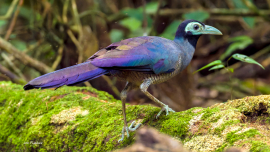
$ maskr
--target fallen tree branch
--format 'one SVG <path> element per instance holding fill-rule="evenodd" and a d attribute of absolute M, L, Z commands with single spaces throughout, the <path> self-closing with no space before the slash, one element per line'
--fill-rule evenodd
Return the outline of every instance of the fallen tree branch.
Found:
<path fill-rule="evenodd" d="M 39 90 L 23 91 L 22 85 L 15 85 L 10 82 L 0 82 L 1 102 L 3 111 L 0 115 L 1 140 L 0 142 L 2 151 L 15 151 L 20 148 L 23 151 L 38 151 L 42 150 L 51 151 L 75 151 L 79 149 L 82 151 L 111 151 L 126 147 L 133 143 L 134 139 L 134 132 L 130 132 L 130 138 L 125 138 L 120 144 L 117 139 L 121 139 L 123 123 L 121 104 L 120 100 L 115 100 L 112 96 L 104 92 L 88 87 L 63 87 L 56 90 Z M 269 118 L 270 110 L 269 95 L 263 95 L 259 96 L 250 96 L 240 99 L 216 104 L 208 108 L 194 108 L 184 111 L 168 114 L 167 117 L 164 111 L 157 120 L 156 115 L 160 110 L 160 108 L 145 105 L 127 106 L 126 111 L 128 124 L 134 121 L 137 123 L 142 123 L 141 128 L 144 126 L 154 127 L 159 131 L 173 137 L 178 142 L 182 141 L 183 145 L 188 149 L 194 151 L 224 151 L 226 147 L 234 146 L 242 148 L 244 143 L 249 143 L 251 147 L 255 147 L 260 151 L 264 150 L 269 152 L 270 148 L 268 142 L 270 139 L 269 125 L 266 123 Z M 151 140 L 150 136 L 143 134 L 145 139 L 157 145 L 151 145 L 154 148 L 165 148 L 156 144 L 160 143 L 169 144 L 175 147 L 173 143 L 167 139 L 160 137 L 156 134 L 152 136 L 160 140 Z M 147 133 L 145 132 L 135 131 L 139 133 Z"/>
<path fill-rule="evenodd" d="M 215 15 L 232 16 L 242 16 L 240 17 L 247 16 L 257 16 L 266 15 L 270 15 L 270 11 L 268 10 L 260 10 L 257 12 L 251 11 L 253 10 L 243 9 L 235 9 L 229 10 L 231 9 L 216 8 L 212 8 L 214 9 L 203 9 L 201 10 L 207 12 L 211 15 Z M 165 16 L 178 15 L 195 11 L 199 11 L 198 10 L 190 9 L 161 9 L 159 13 L 160 16 Z M 127 17 L 127 15 L 122 13 L 116 13 L 118 14 L 114 14 L 108 17 L 108 21 L 111 22 L 123 19 L 123 18 Z M 153 15 L 154 15 L 153 11 L 149 13 L 146 14 Z"/>
<path fill-rule="evenodd" d="M 7 41 L 0 37 L 0 49 L 4 50 L 8 53 L 11 54 L 17 59 L 25 65 L 29 66 L 40 72 L 41 74 L 45 74 L 53 71 L 52 69 L 43 63 L 37 60 L 32 58 L 26 54 L 25 54 L 20 51 L 15 47 Z"/>

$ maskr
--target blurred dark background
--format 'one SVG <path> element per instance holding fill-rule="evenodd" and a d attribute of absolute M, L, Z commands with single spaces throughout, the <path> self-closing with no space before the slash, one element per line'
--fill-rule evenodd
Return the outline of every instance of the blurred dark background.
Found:
<path fill-rule="evenodd" d="M 179 24 L 186 19 L 195 19 L 222 30 L 223 36 L 204 35 L 199 40 L 195 54 L 191 63 L 181 74 L 166 82 L 156 85 L 152 85 L 149 89 L 153 95 L 177 111 L 184 110 L 196 106 L 208 107 L 216 103 L 252 95 L 269 94 L 270 90 L 270 52 L 270 0 L 169 0 L 0 0 L 0 81 L 11 81 L 19 84 L 23 84 L 36 77 L 46 73 L 80 63 L 85 60 L 97 51 L 113 42 L 132 37 L 147 35 L 159 36 L 172 39 Z M 104 76 L 79 85 L 91 86 L 99 90 L 107 91 L 119 100 L 119 93 L 126 83 L 113 78 Z M 220 60 L 229 68 L 234 68 L 234 73 L 224 69 L 212 70 L 206 69 L 194 74 L 192 73 L 214 60 Z M 128 102 L 132 104 L 144 104 L 152 102 L 138 90 L 129 93 Z M 265 67 L 265 70 L 255 64 L 240 62 L 234 59 L 227 60 L 235 53 L 244 54 L 254 59 Z"/>

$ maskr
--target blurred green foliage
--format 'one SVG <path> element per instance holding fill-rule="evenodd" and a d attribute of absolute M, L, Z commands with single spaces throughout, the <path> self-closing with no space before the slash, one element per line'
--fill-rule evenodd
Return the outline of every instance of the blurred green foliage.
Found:
<path fill-rule="evenodd" d="M 243 17 L 243 19 L 247 25 L 251 28 L 254 28 L 255 22 L 255 18 L 253 17 Z M 241 8 L 248 9 L 248 7 L 244 4 L 242 0 L 232 0 L 232 1 L 234 4 L 236 8 Z M 252 2 L 254 1 L 250 0 L 248 0 Z"/>
<path fill-rule="evenodd" d="M 209 71 L 213 70 L 222 69 L 224 68 L 233 73 L 234 71 L 234 69 L 233 68 L 229 68 L 225 67 L 221 60 L 218 60 L 214 61 L 201 68 L 193 73 L 193 74 L 198 72 L 202 70 L 210 67 L 213 67 L 209 69 Z M 262 68 L 265 69 L 262 65 L 253 59 L 245 55 L 241 54 L 237 54 L 239 53 L 232 55 L 227 61 L 227 62 L 232 58 L 233 58 L 240 61 L 244 62 L 258 65 Z"/>
<path fill-rule="evenodd" d="M 209 18 L 210 16 L 210 14 L 208 12 L 204 11 L 199 10 L 201 11 L 196 11 L 188 13 L 183 14 L 183 18 L 186 19 L 192 19 L 197 20 L 202 22 Z"/>
<path fill-rule="evenodd" d="M 225 53 L 224 53 L 220 56 L 220 60 L 223 60 L 230 55 L 235 51 L 238 50 L 242 50 L 246 48 L 248 46 L 253 43 L 253 39 L 248 36 L 242 35 L 244 36 L 239 36 L 228 39 L 230 40 L 228 41 L 233 43 L 226 49 Z"/>
<path fill-rule="evenodd" d="M 265 69 L 263 66 L 253 59 L 245 55 L 239 54 L 235 54 L 231 56 L 233 57 L 233 58 L 243 62 L 254 64 L 256 64 L 260 66 L 261 68 Z"/>
<path fill-rule="evenodd" d="M 162 34 L 159 35 L 162 37 L 167 38 L 173 40 L 175 36 L 175 32 L 181 22 L 182 21 L 177 20 L 173 21 L 170 25 L 169 24 Z"/>
<path fill-rule="evenodd" d="M 27 47 L 26 42 L 16 39 L 8 41 L 17 48 L 17 49 L 22 51 L 26 49 Z"/>
<path fill-rule="evenodd" d="M 124 32 L 120 30 L 114 29 L 113 28 L 110 32 L 110 38 L 113 43 L 116 42 L 121 41 L 122 40 L 124 36 Z"/>
<path fill-rule="evenodd" d="M 192 19 L 200 21 L 220 29 L 224 35 L 219 37 L 213 36 L 203 36 L 198 43 L 197 50 L 194 60 L 198 66 L 202 65 L 210 57 L 218 62 L 213 62 L 198 70 L 209 68 L 209 70 L 226 69 L 232 72 L 237 69 L 226 67 L 224 61 L 230 57 L 241 61 L 260 65 L 253 61 L 240 55 L 232 56 L 235 52 L 245 54 L 246 49 L 254 54 L 263 48 L 256 43 L 262 43 L 262 40 L 258 40 L 253 31 L 267 21 L 261 14 L 253 14 L 252 17 L 244 17 L 238 14 L 240 9 L 251 12 L 255 12 L 251 8 L 247 6 L 246 0 L 211 1 L 211 3 L 204 1 L 197 1 L 196 5 L 188 1 L 162 1 L 161 5 L 158 0 L 145 1 L 145 7 L 143 1 L 106 1 L 108 0 L 100 1 L 95 0 L 85 1 L 75 0 L 77 7 L 78 18 L 74 16 L 74 12 L 71 1 L 63 0 L 59 1 L 53 0 L 33 1 L 35 0 L 25 0 L 20 9 L 16 24 L 8 40 L 13 45 L 21 51 L 23 51 L 33 58 L 44 63 L 50 67 L 55 60 L 59 53 L 59 46 L 63 45 L 63 58 L 58 65 L 57 69 L 76 64 L 77 62 L 78 49 L 74 42 L 67 32 L 69 29 L 85 51 L 84 56 L 86 59 L 99 49 L 105 47 L 111 43 L 120 41 L 124 39 L 146 35 L 151 36 L 159 36 L 173 40 L 177 29 L 179 25 L 183 20 Z M 29 80 L 40 75 L 37 71 L 30 67 L 21 64 L 13 59 L 13 61 L 16 65 Z M 8 19 L 0 20 L 0 36 L 4 38 L 10 25 L 15 12 L 18 7 L 16 6 Z M 0 0 L 0 16 L 5 15 L 10 7 L 13 0 Z M 266 1 L 259 1 L 248 0 L 258 8 L 261 12 L 267 12 L 268 6 Z M 203 50 L 204 57 L 198 55 L 204 46 L 207 46 L 208 50 Z M 83 30 L 80 42 L 80 25 Z M 249 50 L 255 45 L 259 50 Z M 6 64 L 0 55 L 1 63 Z M 259 58 L 255 58 L 262 62 L 265 59 Z M 221 13 L 216 13 L 213 9 L 221 11 Z M 77 24 L 77 18 L 81 25 Z M 249 36 L 244 35 L 249 32 Z M 188 10 L 183 13 L 182 10 Z M 224 41 L 224 44 L 218 43 Z M 227 11 L 231 12 L 226 15 Z M 65 8 L 67 9 L 64 15 Z"/>

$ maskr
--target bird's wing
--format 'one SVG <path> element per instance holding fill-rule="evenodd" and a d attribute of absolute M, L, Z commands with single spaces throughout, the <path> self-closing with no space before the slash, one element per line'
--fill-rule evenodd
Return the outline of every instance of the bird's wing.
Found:
<path fill-rule="evenodd" d="M 105 68 L 121 70 L 146 71 L 150 72 L 154 72 L 155 74 L 166 73 L 174 71 L 177 63 L 178 59 L 176 48 L 173 48 L 174 44 L 169 44 L 174 42 L 163 38 L 155 37 L 151 37 L 145 36 L 147 37 L 139 37 L 127 39 L 116 43 L 114 43 L 103 49 L 99 51 L 88 59 L 87 61 L 91 61 L 92 64 L 98 67 Z"/>

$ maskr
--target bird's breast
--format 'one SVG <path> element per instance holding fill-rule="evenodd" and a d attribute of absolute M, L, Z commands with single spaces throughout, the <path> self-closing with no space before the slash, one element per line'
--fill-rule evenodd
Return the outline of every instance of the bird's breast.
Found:
<path fill-rule="evenodd" d="M 111 76 L 113 76 L 118 78 L 121 80 L 128 81 L 136 84 L 140 84 L 146 80 L 148 80 L 152 81 L 153 84 L 156 84 L 161 83 L 168 80 L 176 75 L 181 72 L 181 60 L 179 60 L 176 66 L 176 67 L 175 71 L 168 73 L 155 74 L 153 73 L 148 73 L 133 71 L 119 71 L 111 72 Z"/>

